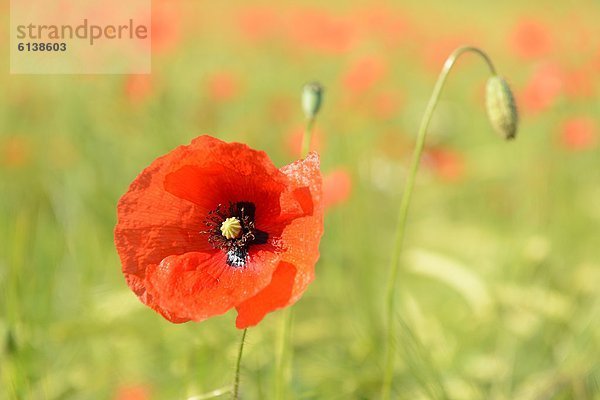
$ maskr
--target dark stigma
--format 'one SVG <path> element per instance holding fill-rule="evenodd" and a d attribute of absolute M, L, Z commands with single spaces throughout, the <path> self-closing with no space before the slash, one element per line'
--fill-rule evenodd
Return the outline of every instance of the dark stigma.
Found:
<path fill-rule="evenodd" d="M 230 203 L 226 211 L 221 203 L 214 210 L 210 211 L 205 221 L 205 225 L 209 229 L 199 232 L 208 235 L 208 242 L 216 249 L 225 250 L 227 257 L 226 261 L 229 266 L 236 267 L 244 267 L 248 261 L 248 250 L 251 245 L 258 245 L 267 243 L 268 239 L 268 234 L 260 230 L 255 227 L 255 214 L 256 208 L 254 204 L 250 202 L 239 202 L 235 203 Z M 220 228 L 225 220 L 232 217 L 240 221 L 241 231 L 237 238 L 228 239 L 223 235 Z"/>

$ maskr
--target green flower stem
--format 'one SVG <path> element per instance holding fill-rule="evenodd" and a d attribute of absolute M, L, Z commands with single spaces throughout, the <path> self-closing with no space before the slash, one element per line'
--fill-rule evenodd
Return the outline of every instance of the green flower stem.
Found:
<path fill-rule="evenodd" d="M 244 345 L 247 332 L 247 328 L 243 330 L 243 331 L 240 343 L 236 364 L 235 376 L 234 379 L 231 400 L 238 400 L 240 373 L 241 363 Z"/>
<path fill-rule="evenodd" d="M 284 400 L 289 398 L 286 394 L 286 389 L 289 384 L 291 372 L 291 361 L 293 353 L 290 347 L 291 345 L 291 340 L 293 321 L 293 314 L 291 308 L 286 308 L 283 312 L 277 345 L 277 351 L 275 371 L 274 400 Z"/>
<path fill-rule="evenodd" d="M 289 348 L 291 343 L 291 338 L 293 323 L 293 317 L 292 310 L 288 308 L 284 310 L 281 319 L 281 324 L 278 339 L 278 345 L 276 357 L 274 388 L 274 400 L 282 400 L 286 398 L 285 393 L 286 387 L 288 386 L 291 373 L 291 360 L 293 353 Z M 301 148 L 301 159 L 309 153 L 315 119 L 315 117 L 307 118 Z"/>
<path fill-rule="evenodd" d="M 293 352 L 290 348 L 293 324 L 293 314 L 291 308 L 283 310 L 281 320 L 281 324 L 278 336 L 278 344 L 276 356 L 274 387 L 274 400 L 281 400 L 286 399 L 285 392 L 289 384 L 291 373 L 291 363 Z M 301 159 L 309 153 L 314 125 L 316 118 L 313 116 L 306 119 L 306 123 L 301 148 Z"/>
<path fill-rule="evenodd" d="M 307 123 L 306 124 L 302 142 L 301 153 L 301 158 L 305 157 L 309 152 L 311 143 L 314 125 L 315 119 L 314 117 L 307 119 Z"/>
<path fill-rule="evenodd" d="M 424 146 L 427 131 L 434 111 L 438 103 L 440 95 L 450 71 L 459 57 L 465 52 L 472 52 L 481 56 L 488 66 L 492 75 L 496 76 L 496 71 L 489 57 L 481 49 L 467 46 L 456 49 L 447 59 L 437 80 L 420 125 L 407 179 L 400 205 L 395 240 L 390 263 L 388 284 L 386 294 L 386 327 L 387 331 L 386 342 L 386 352 L 384 376 L 381 395 L 382 400 L 390 400 L 394 366 L 394 356 L 395 352 L 394 339 L 394 327 L 393 320 L 395 311 L 396 283 L 398 274 L 401 251 L 404 239 L 407 217 L 417 172 Z"/>

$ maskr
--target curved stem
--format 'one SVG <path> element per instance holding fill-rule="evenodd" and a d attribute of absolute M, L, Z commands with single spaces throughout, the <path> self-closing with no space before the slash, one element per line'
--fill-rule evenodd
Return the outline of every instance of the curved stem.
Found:
<path fill-rule="evenodd" d="M 417 172 L 425 142 L 426 135 L 431 119 L 439 100 L 440 95 L 450 71 L 459 57 L 465 52 L 472 52 L 481 56 L 488 66 L 492 75 L 496 76 L 496 71 L 489 57 L 481 50 L 475 47 L 465 46 L 456 49 L 447 59 L 440 73 L 421 121 L 406 183 L 400 205 L 396 231 L 396 235 L 390 263 L 388 284 L 386 294 L 386 322 L 387 326 L 385 370 L 381 396 L 383 400 L 390 399 L 394 365 L 394 355 L 395 351 L 393 322 L 394 312 L 394 300 L 396 296 L 396 283 L 399 266 L 399 262 L 405 231 L 407 217 Z"/>
<path fill-rule="evenodd" d="M 236 364 L 235 376 L 233 386 L 232 394 L 231 399 L 234 400 L 238 400 L 239 385 L 240 377 L 240 373 L 241 363 L 246 334 L 247 334 L 247 328 L 243 330 L 243 331 L 240 343 Z"/>

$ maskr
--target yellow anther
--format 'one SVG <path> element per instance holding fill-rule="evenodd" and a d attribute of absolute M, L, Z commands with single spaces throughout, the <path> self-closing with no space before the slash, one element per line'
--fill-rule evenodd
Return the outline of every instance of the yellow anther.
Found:
<path fill-rule="evenodd" d="M 235 217 L 231 217 L 224 220 L 220 228 L 223 236 L 227 239 L 233 239 L 239 237 L 242 230 L 241 222 Z"/>

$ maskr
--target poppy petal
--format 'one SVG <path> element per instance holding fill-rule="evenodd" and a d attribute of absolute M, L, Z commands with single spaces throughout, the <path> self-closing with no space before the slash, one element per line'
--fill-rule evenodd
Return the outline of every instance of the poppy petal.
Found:
<path fill-rule="evenodd" d="M 319 156 L 313 152 L 304 159 L 284 167 L 280 170 L 291 180 L 294 190 L 305 187 L 310 190 L 313 206 L 312 213 L 300 218 L 295 219 L 284 229 L 281 239 L 286 247 L 281 260 L 295 266 L 297 270 L 291 297 L 287 305 L 295 303 L 302 295 L 314 278 L 314 268 L 319 256 L 319 244 L 323 231 L 324 208 L 322 198 L 322 177 L 319 167 Z"/>
<path fill-rule="evenodd" d="M 256 325 L 267 313 L 292 304 L 298 300 L 314 278 L 314 267 L 319 257 L 318 247 L 323 230 L 322 179 L 319 167 L 319 159 L 316 153 L 312 153 L 305 159 L 289 165 L 281 169 L 291 181 L 289 192 L 290 196 L 282 196 L 282 210 L 297 209 L 299 203 L 305 211 L 304 216 L 289 221 L 283 229 L 281 239 L 285 247 L 280 263 L 269 285 L 255 296 L 237 306 L 238 316 L 235 325 L 240 328 Z"/>
<path fill-rule="evenodd" d="M 188 200 L 207 211 L 213 209 L 219 204 L 225 204 L 246 201 L 253 202 L 256 206 L 256 219 L 257 225 L 264 221 L 271 220 L 280 214 L 279 201 L 280 194 L 285 190 L 287 179 L 273 164 L 265 152 L 254 150 L 243 144 L 237 143 L 228 143 L 206 136 L 201 136 L 193 141 L 186 149 L 185 154 L 175 163 L 171 164 L 171 172 L 165 176 L 164 187 L 166 191 L 182 199 Z"/>
<path fill-rule="evenodd" d="M 195 252 L 165 258 L 158 266 L 153 266 L 148 269 L 145 283 L 149 293 L 158 307 L 176 318 L 202 321 L 212 316 L 222 314 L 241 302 L 254 295 L 268 285 L 280 258 L 279 254 L 273 251 L 264 249 L 253 252 L 246 266 L 239 268 L 230 267 L 225 261 L 225 254 L 221 252 L 211 254 Z"/>
<path fill-rule="evenodd" d="M 272 279 L 268 286 L 254 296 L 238 305 L 236 308 L 238 313 L 236 320 L 236 328 L 243 329 L 258 324 L 268 312 L 284 307 L 289 303 L 297 270 L 295 266 L 289 263 L 281 262 L 273 274 Z"/>
<path fill-rule="evenodd" d="M 179 148 L 165 156 L 157 159 L 132 182 L 128 190 L 119 201 L 117 208 L 118 222 L 115 228 L 115 244 L 120 257 L 124 274 L 129 286 L 146 305 L 153 306 L 151 297 L 147 296 L 143 283 L 146 267 L 160 263 L 167 255 L 182 254 L 191 251 L 213 251 L 212 247 L 200 236 L 198 227 L 202 224 L 202 213 L 198 206 L 178 198 L 164 191 L 163 186 L 165 171 L 171 159 L 178 157 Z"/>

